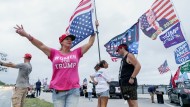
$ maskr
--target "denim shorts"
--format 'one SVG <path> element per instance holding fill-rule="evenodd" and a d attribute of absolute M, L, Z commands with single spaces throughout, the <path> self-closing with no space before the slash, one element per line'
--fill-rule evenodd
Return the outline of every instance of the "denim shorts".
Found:
<path fill-rule="evenodd" d="M 99 93 L 97 93 L 98 97 L 109 97 L 109 90 Z"/>
<path fill-rule="evenodd" d="M 80 95 L 80 93 L 79 88 L 74 88 L 76 89 L 73 89 L 61 92 L 55 92 L 57 91 L 53 90 L 52 96 L 54 107 L 77 107 Z"/>

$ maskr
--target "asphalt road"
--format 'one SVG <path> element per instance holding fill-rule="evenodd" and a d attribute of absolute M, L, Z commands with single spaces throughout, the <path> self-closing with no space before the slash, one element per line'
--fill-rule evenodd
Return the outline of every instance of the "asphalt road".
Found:
<path fill-rule="evenodd" d="M 12 89 L 13 88 L 1 88 L 0 91 L 0 107 L 11 107 L 12 106 L 11 103 Z"/>
<path fill-rule="evenodd" d="M 167 96 L 164 96 L 164 104 L 159 104 L 158 105 L 157 100 L 156 101 L 155 99 L 156 103 L 151 103 L 150 99 L 148 94 L 140 94 L 142 95 L 138 95 L 138 101 L 139 107 L 181 107 L 177 104 L 173 104 L 169 103 L 168 98 L 167 100 Z M 11 107 L 11 100 L 12 92 L 12 88 L 0 88 L 0 107 Z M 128 107 L 128 104 L 122 99 L 116 98 L 112 98 L 108 100 L 108 104 L 107 107 Z M 78 106 L 79 107 L 97 107 L 97 98 L 93 98 L 93 101 L 92 102 L 87 99 L 89 98 L 85 98 L 82 96 L 81 95 L 80 100 Z M 37 98 L 42 99 L 43 99 L 49 102 L 52 102 L 51 95 L 51 93 L 46 93 L 42 92 L 40 97 Z"/>
<path fill-rule="evenodd" d="M 151 97 L 147 94 L 140 94 L 142 95 L 137 95 L 139 96 L 138 101 L 139 107 L 181 107 L 177 104 L 173 104 L 169 103 L 168 99 L 166 95 L 164 97 L 165 101 L 164 99 L 164 104 L 158 104 L 156 98 L 155 99 L 156 103 L 151 103 L 151 101 L 149 97 Z M 128 107 L 128 104 L 126 103 L 125 102 L 123 99 L 116 98 L 112 98 L 108 100 L 108 104 L 107 107 Z M 89 98 L 85 98 L 82 96 L 81 95 L 80 100 L 78 106 L 79 107 L 97 107 L 97 98 L 93 98 L 93 101 L 92 102 L 87 99 Z M 49 102 L 52 102 L 51 95 L 51 93 L 46 93 L 42 92 L 40 97 L 37 98 L 43 99 Z"/>

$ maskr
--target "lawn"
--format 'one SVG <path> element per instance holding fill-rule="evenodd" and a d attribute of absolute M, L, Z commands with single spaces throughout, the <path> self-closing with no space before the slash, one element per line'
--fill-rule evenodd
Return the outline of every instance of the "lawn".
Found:
<path fill-rule="evenodd" d="M 47 102 L 44 100 L 43 100 L 36 98 L 26 98 L 24 107 L 53 107 L 53 104 L 49 102 Z"/>

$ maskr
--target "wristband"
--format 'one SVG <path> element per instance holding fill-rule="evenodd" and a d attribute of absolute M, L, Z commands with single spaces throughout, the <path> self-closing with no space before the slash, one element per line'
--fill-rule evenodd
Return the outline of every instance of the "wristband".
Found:
<path fill-rule="evenodd" d="M 133 77 L 131 77 L 129 78 L 134 80 L 136 78 Z"/>

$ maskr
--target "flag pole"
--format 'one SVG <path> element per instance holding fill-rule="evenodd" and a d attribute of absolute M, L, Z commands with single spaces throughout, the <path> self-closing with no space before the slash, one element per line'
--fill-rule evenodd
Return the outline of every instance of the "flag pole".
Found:
<path fill-rule="evenodd" d="M 96 30 L 97 36 L 98 47 L 99 59 L 99 63 L 101 61 L 100 50 L 99 39 L 99 35 L 97 34 L 99 34 L 97 25 L 96 28 L 97 32 Z M 97 21 L 97 17 L 96 6 L 95 0 L 94 1 L 95 13 L 95 17 Z"/>
<path fill-rule="evenodd" d="M 172 75 L 172 74 L 171 70 L 169 70 L 171 75 Z"/>

